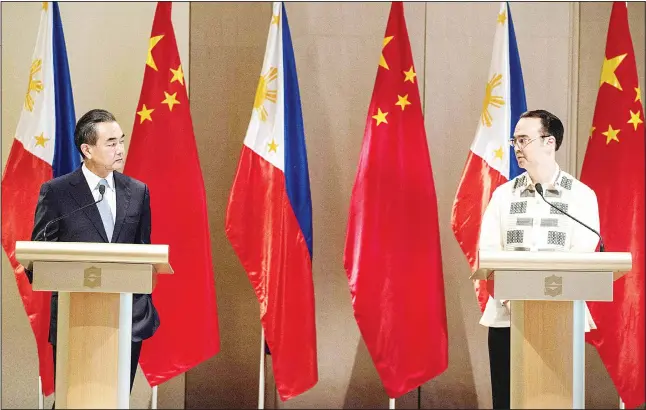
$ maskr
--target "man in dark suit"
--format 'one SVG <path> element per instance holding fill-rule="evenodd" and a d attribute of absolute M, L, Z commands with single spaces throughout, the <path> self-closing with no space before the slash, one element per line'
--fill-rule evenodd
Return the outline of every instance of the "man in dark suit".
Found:
<path fill-rule="evenodd" d="M 145 184 L 118 172 L 124 166 L 124 135 L 114 116 L 106 110 L 90 110 L 80 118 L 75 129 L 75 144 L 83 158 L 83 165 L 73 172 L 51 180 L 42 185 L 36 209 L 32 240 L 68 242 L 77 242 L 150 244 L 151 216 L 149 191 Z M 133 294 L 130 390 L 133 384 L 143 340 L 152 337 L 159 325 L 159 318 L 150 294 Z M 54 292 L 51 299 L 51 314 L 49 334 L 49 342 L 54 346 L 54 363 L 56 363 L 56 342 L 58 295 Z M 105 185 L 103 199 L 97 203 L 49 225 L 45 234 L 44 227 L 49 222 L 101 198 L 99 185 Z M 27 271 L 30 283 L 32 278 L 31 272 Z"/>

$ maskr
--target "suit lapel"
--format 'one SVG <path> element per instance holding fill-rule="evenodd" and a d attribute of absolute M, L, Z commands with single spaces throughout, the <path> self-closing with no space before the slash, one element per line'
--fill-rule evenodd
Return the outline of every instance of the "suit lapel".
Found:
<path fill-rule="evenodd" d="M 76 202 L 79 207 L 81 207 L 93 202 L 94 198 L 80 167 L 78 168 L 74 176 L 70 182 L 72 189 L 70 190 L 70 194 Z M 100 234 L 104 241 L 108 242 L 106 233 L 97 206 L 88 206 L 82 210 Z"/>
<path fill-rule="evenodd" d="M 131 198 L 131 190 L 129 184 L 127 184 L 123 175 L 115 171 L 113 174 L 116 192 L 116 213 L 115 224 L 112 238 L 112 242 L 116 242 L 125 219 Z"/>

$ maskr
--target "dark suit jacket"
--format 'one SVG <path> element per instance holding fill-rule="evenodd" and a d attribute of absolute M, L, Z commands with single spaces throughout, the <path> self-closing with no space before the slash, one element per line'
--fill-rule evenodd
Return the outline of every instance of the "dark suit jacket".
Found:
<path fill-rule="evenodd" d="M 145 184 L 115 171 L 113 174 L 116 193 L 116 218 L 111 242 L 118 243 L 149 244 L 151 233 L 151 219 L 149 191 Z M 73 172 L 51 180 L 42 185 L 35 213 L 34 226 L 31 241 L 44 240 L 43 229 L 48 222 L 94 201 L 94 198 L 80 167 Z M 97 206 L 93 205 L 50 225 L 47 229 L 47 241 L 71 242 L 109 242 Z M 133 294 L 132 341 L 137 342 L 151 337 L 159 326 L 159 316 L 153 304 L 151 295 L 143 294 Z M 51 314 L 49 334 L 49 343 L 56 344 L 58 294 L 53 291 L 51 301 Z M 26 270 L 30 283 L 32 279 L 32 273 Z"/>

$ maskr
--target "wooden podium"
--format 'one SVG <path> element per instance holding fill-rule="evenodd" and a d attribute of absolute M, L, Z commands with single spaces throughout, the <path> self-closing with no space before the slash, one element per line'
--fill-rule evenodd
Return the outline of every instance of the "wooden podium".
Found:
<path fill-rule="evenodd" d="M 56 409 L 75 408 L 129 408 L 132 316 L 133 293 L 152 294 L 156 274 L 173 273 L 168 261 L 168 245 L 62 242 L 40 242 L 18 241 L 16 245 L 16 259 L 33 272 L 32 289 L 39 291 L 59 291 L 58 308 L 56 374 Z"/>
<path fill-rule="evenodd" d="M 480 251 L 479 255 L 478 268 L 471 279 L 495 279 L 495 296 L 497 300 L 510 300 L 511 308 L 511 408 L 585 408 L 585 301 L 613 301 L 613 281 L 632 269 L 631 253 L 625 252 L 583 253 L 507 251 Z"/>

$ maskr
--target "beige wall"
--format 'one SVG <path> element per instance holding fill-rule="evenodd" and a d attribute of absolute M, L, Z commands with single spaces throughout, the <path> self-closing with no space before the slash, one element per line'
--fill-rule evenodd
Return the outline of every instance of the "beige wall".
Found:
<path fill-rule="evenodd" d="M 354 321 L 342 258 L 349 200 L 389 8 L 389 3 L 305 3 L 287 3 L 298 70 L 309 159 L 315 237 L 314 282 L 316 292 L 319 383 L 310 391 L 283 404 L 275 398 L 269 363 L 266 407 L 291 408 L 386 408 L 388 401 Z M 254 408 L 257 402 L 259 334 L 258 305 L 247 278 L 224 234 L 224 217 L 228 195 L 249 118 L 266 42 L 271 3 L 190 3 L 190 88 L 193 119 L 208 198 L 222 345 L 219 354 L 186 374 L 160 389 L 160 406 L 184 404 L 184 388 L 187 408 Z M 479 315 L 466 264 L 450 229 L 450 210 L 469 146 L 474 136 L 490 62 L 498 3 L 405 3 L 406 18 L 425 110 L 426 126 L 438 197 L 450 343 L 448 371 L 422 387 L 422 408 L 491 407 L 486 329 L 478 324 Z M 575 173 L 580 167 L 594 104 L 610 8 L 609 3 L 526 3 L 511 3 L 529 107 L 552 110 L 574 134 L 557 156 L 562 166 Z M 62 9 L 78 114 L 97 104 L 113 109 L 126 129 L 131 129 L 139 87 L 154 4 L 63 3 Z M 3 255 L 3 328 L 17 328 L 10 336 L 3 332 L 3 407 L 35 407 L 36 363 L 33 359 L 34 343 Z M 3 4 L 3 164 L 17 118 L 24 79 L 34 42 L 37 23 L 34 4 Z M 617 395 L 594 349 L 587 346 L 586 407 L 616 408 Z M 644 78 L 644 4 L 629 4 L 632 33 L 642 85 Z M 175 3 L 174 19 L 184 66 L 188 62 L 189 24 L 188 3 Z M 88 35 L 80 30 L 90 29 L 99 38 L 118 38 L 105 51 L 93 49 Z M 149 393 L 142 378 L 138 378 L 134 400 L 145 405 Z M 397 408 L 417 408 L 416 390 L 398 400 Z M 87 65 L 90 58 L 103 64 Z M 97 16 L 91 24 L 86 15 Z"/>
<path fill-rule="evenodd" d="M 131 133 L 142 82 L 149 39 L 156 2 L 115 3 L 59 3 L 66 41 L 77 118 L 92 108 L 104 108 L 114 113 L 126 134 Z M 22 305 L 8 259 L 2 251 L 2 391 L 2 408 L 37 408 L 38 373 L 35 342 Z M 41 2 L 13 3 L 2 2 L 2 170 L 8 155 L 19 117 L 40 18 Z M 174 3 L 173 20 L 181 59 L 186 68 L 189 64 L 189 3 Z M 159 405 L 166 407 L 183 407 L 184 381 L 182 376 L 159 389 Z M 132 405 L 139 408 L 148 406 L 150 399 L 150 388 L 139 370 L 133 391 Z M 45 401 L 45 408 L 51 408 L 52 396 Z"/>

